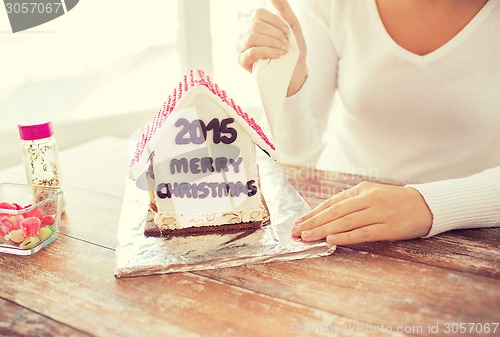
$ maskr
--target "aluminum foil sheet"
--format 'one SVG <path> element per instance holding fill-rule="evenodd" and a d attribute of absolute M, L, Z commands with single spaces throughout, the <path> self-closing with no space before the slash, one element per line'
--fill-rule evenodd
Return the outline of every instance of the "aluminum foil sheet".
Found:
<path fill-rule="evenodd" d="M 271 216 L 270 224 L 261 227 L 260 229 L 227 234 L 212 234 L 184 237 L 161 238 L 144 236 L 143 232 L 149 204 L 148 193 L 137 188 L 134 182 L 127 178 L 117 236 L 118 242 L 116 252 L 116 259 L 115 277 L 128 277 L 229 267 L 252 263 L 264 263 L 274 261 L 283 261 L 331 255 L 335 250 L 335 246 L 330 245 L 323 240 L 311 243 L 306 243 L 291 236 L 291 229 L 295 220 L 311 209 L 287 180 L 278 164 L 270 160 L 260 159 L 259 163 L 262 191 Z"/>

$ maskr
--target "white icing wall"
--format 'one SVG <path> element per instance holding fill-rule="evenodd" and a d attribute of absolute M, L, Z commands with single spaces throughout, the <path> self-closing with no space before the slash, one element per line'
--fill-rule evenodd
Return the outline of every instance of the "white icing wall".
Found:
<path fill-rule="evenodd" d="M 179 118 L 185 118 L 191 122 L 198 119 L 202 119 L 206 125 L 214 118 L 221 120 L 230 117 L 225 110 L 227 106 L 216 97 L 208 93 L 203 87 L 192 89 L 187 96 L 177 103 L 176 109 L 167 119 L 161 130 L 156 133 L 150 143 L 151 147 L 155 150 L 154 164 L 154 170 L 156 185 L 163 183 L 183 183 L 198 184 L 203 183 L 241 182 L 246 185 L 248 181 L 255 180 L 255 186 L 257 186 L 258 177 L 255 159 L 255 145 L 239 123 L 247 123 L 242 120 L 236 120 L 228 126 L 236 129 L 237 139 L 232 144 L 214 144 L 212 130 L 207 131 L 207 137 L 206 142 L 199 144 L 176 144 L 176 137 L 183 128 L 175 125 Z M 208 196 L 193 203 L 193 198 L 182 197 L 176 197 L 160 199 L 155 193 L 157 207 L 160 213 L 193 214 L 201 214 L 209 212 L 226 212 L 242 210 L 258 207 L 260 203 L 260 190 L 254 195 L 250 197 L 243 192 L 237 197 L 226 196 L 216 197 Z M 244 157 L 237 173 L 233 165 L 228 165 L 228 171 L 210 173 L 178 173 L 177 169 L 173 175 L 171 172 L 171 159 L 176 158 L 184 158 L 188 159 L 204 157 L 224 157 L 236 160 L 240 157 Z"/>

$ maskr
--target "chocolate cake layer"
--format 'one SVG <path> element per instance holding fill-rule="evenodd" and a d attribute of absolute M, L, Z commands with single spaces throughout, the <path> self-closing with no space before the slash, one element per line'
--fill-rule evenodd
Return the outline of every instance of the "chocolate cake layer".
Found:
<path fill-rule="evenodd" d="M 268 224 L 270 220 L 264 221 L 247 222 L 245 223 L 229 224 L 214 226 L 192 227 L 177 229 L 159 229 L 157 225 L 154 222 L 154 213 L 149 209 L 145 225 L 144 234 L 145 236 L 158 237 L 181 236 L 187 236 L 211 234 L 224 234 L 240 232 L 250 229 L 258 229 L 262 225 Z"/>

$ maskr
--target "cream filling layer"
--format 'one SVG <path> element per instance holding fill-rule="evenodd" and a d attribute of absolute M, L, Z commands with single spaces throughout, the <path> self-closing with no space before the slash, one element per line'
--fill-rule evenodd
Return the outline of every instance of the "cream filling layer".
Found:
<path fill-rule="evenodd" d="M 260 204 L 244 210 L 236 210 L 228 212 L 224 212 L 201 214 L 179 214 L 172 212 L 168 212 L 156 213 L 154 217 L 154 222 L 158 227 L 160 229 L 178 229 L 194 227 L 215 226 L 229 224 L 234 224 L 258 221 L 265 221 L 269 219 L 268 212 L 262 203 L 258 203 Z"/>

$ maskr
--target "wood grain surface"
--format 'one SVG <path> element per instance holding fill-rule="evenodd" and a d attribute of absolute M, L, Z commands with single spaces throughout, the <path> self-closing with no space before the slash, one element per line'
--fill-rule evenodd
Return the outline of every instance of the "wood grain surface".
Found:
<path fill-rule="evenodd" d="M 446 323 L 491 323 L 500 322 L 500 229 L 463 230 L 443 234 L 433 238 L 394 242 L 383 242 L 339 247 L 332 256 L 288 262 L 278 262 L 196 272 L 118 279 L 113 276 L 117 228 L 124 186 L 123 182 L 128 173 L 127 139 L 106 137 L 61 152 L 61 162 L 67 210 L 60 236 L 52 244 L 29 258 L 0 254 L 0 336 L 318 336 L 500 336 L 500 328 L 488 333 L 444 334 Z M 333 193 L 357 184 L 364 177 L 286 166 L 284 170 L 292 183 L 311 206 L 315 206 Z M 20 165 L 0 172 L 0 181 L 23 182 L 25 173 Z M 430 326 L 437 326 L 438 333 L 429 330 Z"/>

